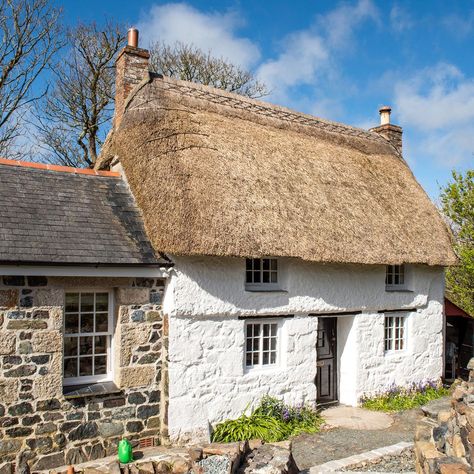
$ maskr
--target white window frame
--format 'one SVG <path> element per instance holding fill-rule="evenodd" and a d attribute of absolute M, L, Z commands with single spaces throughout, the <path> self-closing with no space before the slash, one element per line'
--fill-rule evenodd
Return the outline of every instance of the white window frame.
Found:
<path fill-rule="evenodd" d="M 407 265 L 403 264 L 397 265 L 387 265 L 385 269 L 385 287 L 387 291 L 402 291 L 407 289 L 407 280 L 408 278 Z M 400 276 L 402 276 L 402 282 L 395 283 L 396 275 L 400 280 Z M 388 283 L 391 275 L 392 283 Z"/>
<path fill-rule="evenodd" d="M 245 289 L 249 291 L 276 291 L 280 290 L 280 263 L 278 259 L 274 257 L 264 257 L 260 258 L 247 258 L 245 261 Z M 272 273 L 276 274 L 276 282 L 271 282 L 263 283 L 263 273 L 268 271 L 270 278 Z M 259 272 L 260 276 L 260 282 L 248 281 L 248 276 L 250 273 L 253 281 L 254 272 Z M 270 260 L 270 270 L 263 270 L 263 260 L 266 259 Z M 255 271 L 255 263 L 256 259 L 260 261 L 260 269 Z M 276 262 L 276 270 L 271 270 L 272 261 Z M 248 263 L 251 262 L 251 269 L 248 269 Z"/>
<path fill-rule="evenodd" d="M 249 372 L 252 371 L 262 371 L 271 370 L 280 367 L 281 363 L 282 329 L 282 321 L 275 319 L 269 319 L 264 318 L 245 321 L 244 330 L 244 358 L 243 363 L 245 371 Z M 275 352 L 276 354 L 275 363 L 263 364 L 263 324 L 272 324 L 276 325 L 276 347 Z M 255 364 L 247 365 L 247 355 L 249 352 L 247 349 L 247 335 L 248 327 L 252 325 L 261 325 L 259 340 L 259 348 L 258 352 L 259 356 L 259 363 Z M 252 354 L 257 351 L 251 351 Z"/>
<path fill-rule="evenodd" d="M 114 305 L 113 290 L 109 289 L 97 289 L 99 288 L 87 289 L 82 288 L 80 289 L 68 289 L 64 291 L 63 344 L 63 352 L 62 363 L 63 369 L 62 373 L 63 379 L 63 385 L 67 386 L 72 385 L 79 385 L 84 384 L 99 383 L 113 380 L 113 363 L 112 359 L 114 348 L 114 332 L 115 328 L 114 319 Z M 68 358 L 74 358 L 74 356 L 68 357 L 64 356 L 64 343 L 66 337 L 79 337 L 83 334 L 88 336 L 105 335 L 108 339 L 108 345 L 106 353 L 107 361 L 107 374 L 88 376 L 64 377 L 64 360 Z M 108 326 L 109 330 L 107 332 L 93 333 L 83 333 L 71 334 L 66 334 L 66 294 L 70 293 L 108 293 Z M 79 302 L 79 314 L 81 314 L 80 307 L 80 299 Z M 94 322 L 96 312 L 94 307 Z M 75 358 L 80 358 L 79 353 Z M 79 329 L 80 327 L 80 319 L 79 321 Z"/>
<path fill-rule="evenodd" d="M 401 353 L 407 350 L 408 338 L 408 323 L 407 325 L 408 316 L 404 314 L 391 313 L 384 315 L 384 352 L 387 354 L 396 354 Z M 398 338 L 396 333 L 402 328 L 402 336 L 401 338 L 398 332 Z M 397 340 L 402 345 L 396 348 Z M 393 323 L 388 326 L 387 322 Z"/>

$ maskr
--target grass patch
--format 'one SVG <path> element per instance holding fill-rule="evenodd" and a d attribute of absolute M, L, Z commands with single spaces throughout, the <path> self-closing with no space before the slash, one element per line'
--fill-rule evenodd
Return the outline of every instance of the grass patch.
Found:
<path fill-rule="evenodd" d="M 246 411 L 238 418 L 234 420 L 227 420 L 217 425 L 212 435 L 212 442 L 228 442 L 243 441 L 253 439 L 260 439 L 266 442 L 275 442 L 284 440 L 302 433 L 314 433 L 318 431 L 322 423 L 322 419 L 313 408 L 305 406 L 292 407 L 273 397 L 265 396 L 250 415 L 246 415 Z"/>
<path fill-rule="evenodd" d="M 393 385 L 388 391 L 369 397 L 363 397 L 361 400 L 362 407 L 372 410 L 390 412 L 402 411 L 419 407 L 433 400 L 446 396 L 450 394 L 450 389 L 445 387 L 439 382 L 425 382 L 427 383 L 414 384 L 408 387 L 400 387 Z"/>

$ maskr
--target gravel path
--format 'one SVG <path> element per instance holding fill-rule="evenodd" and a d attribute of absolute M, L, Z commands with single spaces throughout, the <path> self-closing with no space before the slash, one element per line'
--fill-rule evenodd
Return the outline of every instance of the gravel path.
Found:
<path fill-rule="evenodd" d="M 392 456 L 386 456 L 377 462 L 365 463 L 361 463 L 350 468 L 342 469 L 340 470 L 344 472 L 354 471 L 361 472 L 379 472 L 396 473 L 415 472 L 415 457 L 413 449 L 407 449 L 398 455 Z"/>
<path fill-rule="evenodd" d="M 322 431 L 316 434 L 305 434 L 295 438 L 292 445 L 293 456 L 300 470 L 304 470 L 316 465 L 346 457 L 404 441 L 411 442 L 414 436 L 416 421 L 422 414 L 420 409 L 406 411 L 392 415 L 395 421 L 389 428 L 382 430 L 357 430 L 338 428 Z"/>

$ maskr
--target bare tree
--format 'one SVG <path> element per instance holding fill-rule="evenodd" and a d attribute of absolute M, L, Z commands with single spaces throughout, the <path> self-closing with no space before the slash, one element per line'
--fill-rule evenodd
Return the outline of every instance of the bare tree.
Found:
<path fill-rule="evenodd" d="M 223 58 L 213 57 L 210 52 L 206 53 L 197 47 L 179 42 L 170 45 L 158 42 L 151 45 L 150 50 L 151 69 L 157 73 L 183 80 L 208 85 L 253 98 L 263 97 L 268 94 L 266 86 L 255 78 L 253 73 L 238 66 Z"/>
<path fill-rule="evenodd" d="M 115 58 L 124 40 L 123 27 L 109 21 L 101 29 L 94 23 L 81 25 L 67 32 L 68 47 L 63 60 L 54 71 L 54 76 L 49 93 L 41 103 L 37 115 L 38 137 L 44 160 L 51 162 L 76 167 L 93 165 L 97 158 L 99 149 L 104 139 L 113 114 L 113 108 L 115 85 Z"/>
<path fill-rule="evenodd" d="M 33 85 L 40 74 L 50 63 L 52 56 L 61 46 L 58 23 L 59 11 L 49 5 L 48 0 L 0 0 L 0 29 L 3 36 L 0 46 L 0 154 L 10 154 L 15 140 L 22 132 L 23 118 L 29 105 L 40 97 L 43 92 L 33 93 Z"/>

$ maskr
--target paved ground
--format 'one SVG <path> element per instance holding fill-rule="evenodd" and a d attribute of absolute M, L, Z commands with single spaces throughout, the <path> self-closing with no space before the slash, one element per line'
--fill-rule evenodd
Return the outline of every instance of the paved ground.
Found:
<path fill-rule="evenodd" d="M 325 422 L 329 427 L 336 428 L 344 428 L 360 430 L 376 430 L 389 428 L 393 422 L 393 417 L 382 412 L 371 411 L 360 408 L 347 406 L 337 406 L 324 410 L 324 415 Z"/>
<path fill-rule="evenodd" d="M 305 434 L 294 439 L 292 452 L 295 460 L 300 470 L 304 470 L 316 465 L 322 464 L 329 461 L 343 458 L 381 447 L 397 444 L 401 441 L 412 442 L 414 436 L 416 421 L 422 414 L 421 410 L 417 409 L 391 415 L 393 422 L 388 428 L 374 430 L 339 428 L 328 429 L 312 435 Z"/>

